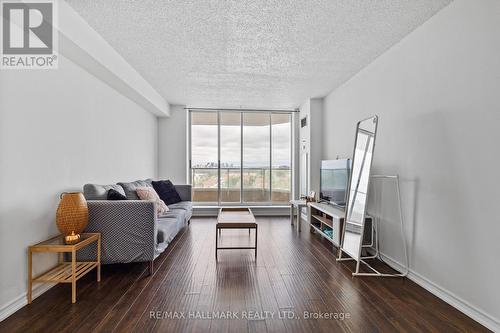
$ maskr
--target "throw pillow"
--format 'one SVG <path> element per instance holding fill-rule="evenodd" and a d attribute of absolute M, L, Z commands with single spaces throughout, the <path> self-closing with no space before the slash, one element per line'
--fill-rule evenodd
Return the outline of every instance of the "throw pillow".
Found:
<path fill-rule="evenodd" d="M 146 200 L 155 201 L 156 203 L 157 210 L 157 214 L 160 215 L 165 213 L 169 211 L 169 209 L 166 205 L 164 201 L 160 199 L 160 198 L 153 188 L 149 187 L 141 187 L 136 189 L 136 192 L 138 196 L 141 200 Z"/>
<path fill-rule="evenodd" d="M 175 187 L 170 180 L 165 180 L 167 181 L 152 181 L 152 184 L 154 189 L 158 194 L 161 199 L 168 205 L 174 204 L 182 201 L 179 194 L 178 193 L 175 188 Z"/>
<path fill-rule="evenodd" d="M 151 182 L 150 180 L 136 180 L 138 181 L 128 182 L 120 182 L 116 184 L 120 186 L 124 189 L 124 193 L 129 200 L 140 200 L 136 193 L 136 189 L 140 187 L 152 187 Z"/>
<path fill-rule="evenodd" d="M 116 190 L 112 189 L 109 189 L 107 195 L 107 200 L 127 200 L 127 197 L 125 196 L 121 193 Z"/>
<path fill-rule="evenodd" d="M 83 192 L 86 200 L 107 200 L 108 190 L 112 189 L 119 193 L 123 195 L 125 195 L 124 188 L 118 185 L 109 185 L 89 184 L 85 184 L 83 188 Z"/>

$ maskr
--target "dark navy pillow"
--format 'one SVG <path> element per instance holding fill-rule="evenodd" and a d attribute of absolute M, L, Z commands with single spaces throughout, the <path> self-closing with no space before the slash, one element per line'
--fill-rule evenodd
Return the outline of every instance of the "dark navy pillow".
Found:
<path fill-rule="evenodd" d="M 122 194 L 119 192 L 113 189 L 110 189 L 107 194 L 107 200 L 127 200 L 127 197 Z"/>
<path fill-rule="evenodd" d="M 152 185 L 154 189 L 157 193 L 161 200 L 162 200 L 166 203 L 165 204 L 169 205 L 180 202 L 182 201 L 178 193 L 175 188 L 175 187 L 170 180 L 165 180 L 167 181 L 152 181 Z"/>

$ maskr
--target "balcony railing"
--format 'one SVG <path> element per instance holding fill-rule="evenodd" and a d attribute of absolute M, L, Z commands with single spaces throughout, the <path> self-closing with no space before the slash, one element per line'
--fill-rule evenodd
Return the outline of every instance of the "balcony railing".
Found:
<path fill-rule="evenodd" d="M 291 170 L 288 168 L 274 168 L 270 170 L 269 168 L 243 168 L 242 175 L 240 168 L 220 168 L 220 192 L 219 194 L 218 168 L 191 168 L 191 180 L 193 187 L 193 198 L 194 202 L 213 203 L 288 203 L 291 197 Z"/>

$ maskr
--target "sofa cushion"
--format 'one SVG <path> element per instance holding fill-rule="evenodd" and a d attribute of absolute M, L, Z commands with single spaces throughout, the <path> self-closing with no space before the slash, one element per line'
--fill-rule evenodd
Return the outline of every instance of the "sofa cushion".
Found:
<path fill-rule="evenodd" d="M 118 185 L 119 185 L 123 188 L 125 196 L 130 200 L 140 200 L 136 192 L 136 189 L 142 187 L 151 187 L 151 180 L 147 179 L 149 180 L 139 180 L 132 182 L 119 182 Z"/>
<path fill-rule="evenodd" d="M 87 184 L 85 184 L 83 188 L 84 195 L 86 200 L 107 200 L 108 190 L 112 189 L 125 196 L 125 193 L 123 188 L 119 185 L 113 185 L 115 184 L 109 185 Z"/>
<path fill-rule="evenodd" d="M 184 223 L 186 215 L 186 211 L 182 209 L 169 209 L 169 211 L 159 216 L 159 218 L 167 217 L 172 218 L 178 219 L 180 222 Z"/>
<path fill-rule="evenodd" d="M 182 201 L 192 201 L 192 186 L 190 185 L 185 184 L 183 185 L 174 185 L 176 190 L 180 197 Z"/>
<path fill-rule="evenodd" d="M 184 217 L 186 222 L 190 220 L 192 216 L 192 202 L 190 201 L 181 201 L 181 202 L 169 205 L 169 209 L 181 209 L 185 211 L 185 217 Z"/>
<path fill-rule="evenodd" d="M 169 205 L 168 204 L 169 209 L 182 209 L 187 211 L 192 210 L 192 202 L 190 201 L 182 201 L 177 203 Z"/>
<path fill-rule="evenodd" d="M 166 242 L 167 244 L 170 243 L 177 234 L 179 230 L 178 222 L 176 218 L 170 217 L 162 217 L 157 219 L 157 224 L 158 228 L 157 239 L 158 244 Z"/>
<path fill-rule="evenodd" d="M 181 202 L 181 199 L 173 184 L 172 184 L 170 180 L 165 180 L 167 181 L 152 181 L 152 185 L 155 190 L 158 194 L 161 199 L 168 205 L 176 203 Z"/>

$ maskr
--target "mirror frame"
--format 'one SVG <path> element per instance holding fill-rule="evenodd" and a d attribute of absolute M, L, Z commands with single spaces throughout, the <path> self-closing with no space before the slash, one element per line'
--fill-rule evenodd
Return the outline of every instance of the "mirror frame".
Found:
<path fill-rule="evenodd" d="M 356 149 L 358 141 L 358 137 L 361 129 L 360 126 L 364 121 L 370 120 L 374 122 L 375 126 L 373 133 L 373 141 L 371 155 L 369 174 L 369 178 L 370 178 L 376 139 L 378 124 L 378 117 L 379 116 L 375 115 L 358 121 L 356 128 L 354 147 L 353 151 L 351 173 L 349 177 L 349 184 L 347 188 L 347 194 L 344 218 L 344 222 L 342 227 L 341 238 L 338 260 L 342 260 L 342 253 L 344 252 L 352 258 L 352 259 L 357 261 L 356 268 L 356 272 L 359 272 L 359 265 L 362 258 L 361 256 L 363 243 L 365 222 L 367 202 L 368 202 L 368 194 L 370 187 L 370 179 L 368 179 L 367 187 L 366 192 L 367 193 L 366 198 L 363 209 L 361 225 L 361 232 L 359 245 L 357 253 L 357 258 L 352 257 L 352 254 L 344 250 L 344 246 L 345 234 L 347 224 L 348 216 L 350 212 L 350 195 L 353 177 L 353 172 L 356 161 Z"/>

